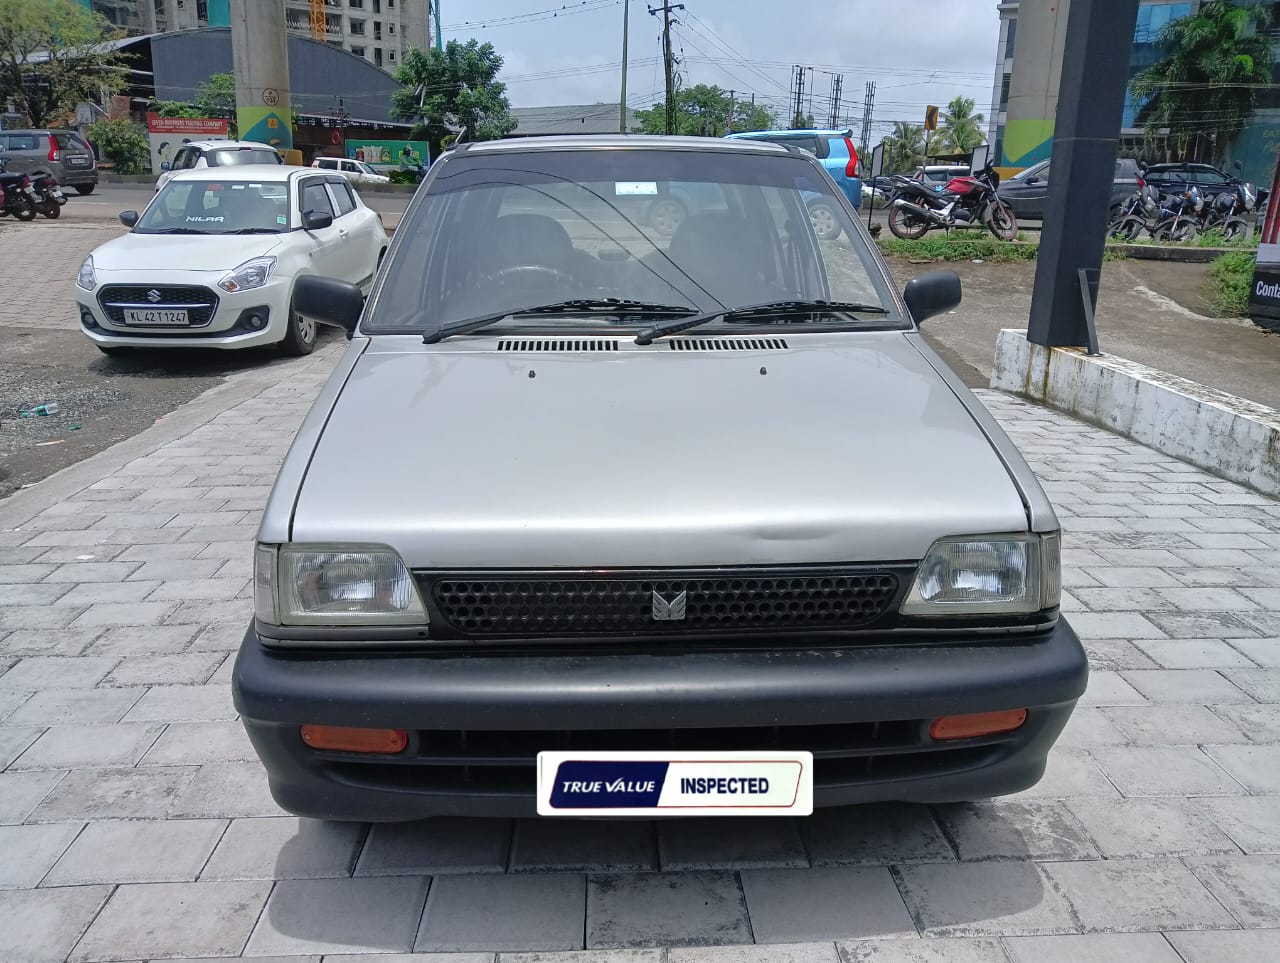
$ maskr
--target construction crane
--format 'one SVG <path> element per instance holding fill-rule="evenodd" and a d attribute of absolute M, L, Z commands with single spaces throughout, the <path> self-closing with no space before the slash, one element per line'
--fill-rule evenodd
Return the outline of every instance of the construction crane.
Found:
<path fill-rule="evenodd" d="M 310 0 L 310 30 L 313 38 L 322 41 L 327 41 L 327 27 L 326 0 Z"/>

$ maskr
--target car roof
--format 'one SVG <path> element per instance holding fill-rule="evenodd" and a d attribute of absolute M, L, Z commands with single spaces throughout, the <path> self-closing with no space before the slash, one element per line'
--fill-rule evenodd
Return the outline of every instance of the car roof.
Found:
<path fill-rule="evenodd" d="M 773 138 L 796 135 L 823 136 L 835 138 L 843 138 L 851 135 L 851 129 L 779 129 L 777 130 L 769 130 L 742 132 L 737 132 L 725 135 L 726 139 Z"/>
<path fill-rule="evenodd" d="M 651 135 L 568 135 L 506 139 L 474 143 L 462 146 L 471 154 L 506 153 L 520 153 L 533 150 L 614 150 L 622 148 L 669 150 L 684 150 L 778 154 L 788 150 L 785 146 L 752 139 L 732 140 L 727 138 Z M 443 153 L 444 158 L 457 155 L 456 148 Z"/>
<path fill-rule="evenodd" d="M 296 175 L 303 174 L 321 176 L 321 172 L 309 167 L 273 164 L 251 164 L 222 167 L 194 168 L 175 172 L 172 181 L 268 181 L 283 182 Z"/>
<path fill-rule="evenodd" d="M 183 147 L 195 147 L 201 149 L 265 149 L 274 151 L 277 149 L 270 145 L 259 142 L 224 140 L 194 141 L 183 143 Z"/>

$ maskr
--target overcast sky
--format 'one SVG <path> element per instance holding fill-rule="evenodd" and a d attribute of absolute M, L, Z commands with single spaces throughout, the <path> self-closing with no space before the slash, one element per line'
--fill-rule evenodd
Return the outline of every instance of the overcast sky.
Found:
<path fill-rule="evenodd" d="M 672 34 L 683 84 L 713 83 L 780 108 L 785 118 L 793 63 L 815 66 L 807 78 L 806 106 L 822 124 L 829 118 L 832 73 L 843 73 L 842 119 L 860 125 L 866 81 L 877 81 L 874 133 L 883 134 L 893 120 L 921 121 L 925 104 L 944 104 L 957 94 L 975 98 L 978 112 L 989 114 L 999 19 L 995 0 L 732 0 L 686 0 Z M 441 0 L 444 38 L 490 40 L 505 59 L 503 74 L 512 106 L 618 102 L 624 0 Z M 628 104 L 646 108 L 661 99 L 660 18 L 648 14 L 646 0 L 631 0 Z"/>

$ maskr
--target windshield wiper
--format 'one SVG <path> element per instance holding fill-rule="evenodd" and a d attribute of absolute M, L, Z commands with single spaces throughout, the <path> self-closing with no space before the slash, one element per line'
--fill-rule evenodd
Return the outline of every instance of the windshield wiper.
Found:
<path fill-rule="evenodd" d="M 423 344 L 435 343 L 453 335 L 467 333 L 480 329 L 510 317 L 533 316 L 544 314 L 633 317 L 685 317 L 698 313 L 694 307 L 649 303 L 625 299 L 606 298 L 602 299 L 572 299 L 526 308 L 515 308 L 476 317 L 447 323 L 436 329 L 423 333 Z"/>
<path fill-rule="evenodd" d="M 140 233 L 171 234 L 176 234 L 199 235 L 207 233 L 203 231 L 184 227 L 177 227 L 173 228 L 145 231 L 138 232 Z"/>
<path fill-rule="evenodd" d="M 848 313 L 884 315 L 888 313 L 886 309 L 878 305 L 816 299 L 812 300 L 788 300 L 713 311 L 688 317 L 661 322 L 642 329 L 635 338 L 636 344 L 645 345 L 652 343 L 656 338 L 686 330 L 719 319 L 730 321 L 747 321 L 794 315 L 825 313 Z"/>
<path fill-rule="evenodd" d="M 247 227 L 220 233 L 228 235 L 270 234 L 275 234 L 280 233 L 278 228 L 260 227 Z"/>

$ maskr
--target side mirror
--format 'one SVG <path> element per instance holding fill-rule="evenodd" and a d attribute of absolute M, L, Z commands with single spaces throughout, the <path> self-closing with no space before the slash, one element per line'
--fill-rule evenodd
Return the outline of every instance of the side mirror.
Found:
<path fill-rule="evenodd" d="M 118 216 L 120 221 L 124 226 L 132 228 L 137 224 L 140 216 L 138 211 L 134 210 L 122 211 Z"/>
<path fill-rule="evenodd" d="M 1042 183 L 1042 178 L 1038 175 L 1031 175 L 1024 180 L 1027 185 L 1037 185 Z"/>
<path fill-rule="evenodd" d="M 1232 167 L 1238 171 L 1243 171 L 1243 162 L 1237 159 L 1233 163 Z"/>
<path fill-rule="evenodd" d="M 915 322 L 919 324 L 928 318 L 949 310 L 961 304 L 962 292 L 960 277 L 953 271 L 935 271 L 914 278 L 908 282 L 903 291 L 903 298 Z"/>
<path fill-rule="evenodd" d="M 363 310 L 364 296 L 358 286 L 338 279 L 309 275 L 298 278 L 293 291 L 293 307 L 299 313 L 320 323 L 341 328 L 347 332 L 348 340 L 353 335 Z"/>
<path fill-rule="evenodd" d="M 167 161 L 161 163 L 161 171 L 164 172 L 171 171 L 172 167 L 171 163 Z"/>
<path fill-rule="evenodd" d="M 310 211 L 302 214 L 302 225 L 305 230 L 311 231 L 320 230 L 331 226 L 333 222 L 333 217 L 330 213 Z"/>

